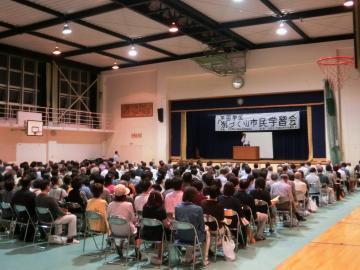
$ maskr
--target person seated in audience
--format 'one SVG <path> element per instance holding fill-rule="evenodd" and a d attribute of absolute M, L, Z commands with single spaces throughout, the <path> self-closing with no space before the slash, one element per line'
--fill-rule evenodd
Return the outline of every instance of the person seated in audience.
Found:
<path fill-rule="evenodd" d="M 163 198 L 165 198 L 167 194 L 172 193 L 170 192 L 174 191 L 173 186 L 172 188 L 173 181 L 172 183 L 172 178 L 170 178 L 165 181 L 164 189 L 162 193 Z"/>
<path fill-rule="evenodd" d="M 67 234 L 67 243 L 79 243 L 79 241 L 74 238 L 77 233 L 77 220 L 76 216 L 68 212 L 66 212 L 59 207 L 57 200 L 53 197 L 49 196 L 50 188 L 50 183 L 44 179 L 41 184 L 41 193 L 36 197 L 35 202 L 36 207 L 41 207 L 48 208 L 50 211 L 56 225 L 55 232 L 56 235 L 62 235 L 62 225 L 68 225 Z"/>
<path fill-rule="evenodd" d="M 199 180 L 194 180 L 194 183 L 193 181 L 192 186 L 196 188 L 198 192 L 197 195 L 197 199 L 195 204 L 199 205 L 200 206 L 201 206 L 201 202 L 207 199 L 207 197 L 203 195 L 203 182 Z"/>
<path fill-rule="evenodd" d="M 101 198 L 104 200 L 109 204 L 111 201 L 111 195 L 108 189 L 104 187 L 104 177 L 102 175 L 98 174 L 94 174 L 92 175 L 93 179 L 93 183 L 97 183 L 102 185 L 103 189 L 102 191 Z"/>
<path fill-rule="evenodd" d="M 71 183 L 72 188 L 68 194 L 66 198 L 66 202 L 71 203 L 75 203 L 73 204 L 69 204 L 72 205 L 68 207 L 68 210 L 72 213 L 82 214 L 85 212 L 87 205 L 87 198 L 85 192 L 81 191 L 82 182 L 82 178 L 81 176 L 78 176 L 74 177 Z"/>
<path fill-rule="evenodd" d="M 272 205 L 270 193 L 266 188 L 266 182 L 264 178 L 262 177 L 258 177 L 255 181 L 255 189 L 250 192 L 250 194 L 255 200 L 256 210 L 267 215 L 270 214 L 271 216 L 271 222 L 270 227 L 272 233 L 272 227 L 275 222 L 276 214 L 276 210 L 275 206 Z"/>
<path fill-rule="evenodd" d="M 209 230 L 205 226 L 203 215 L 203 211 L 201 207 L 195 204 L 197 196 L 197 190 L 193 187 L 189 187 L 184 190 L 182 202 L 175 207 L 175 220 L 182 222 L 186 222 L 190 223 L 195 227 L 200 244 L 203 243 L 204 265 L 209 265 L 208 256 L 210 244 L 210 237 Z M 185 231 L 180 231 L 182 232 L 177 233 L 176 238 L 182 241 L 192 243 L 194 242 L 194 235 Z M 186 253 L 186 262 L 192 262 L 192 250 L 189 248 L 187 248 Z"/>
<path fill-rule="evenodd" d="M 316 169 L 313 167 L 312 166 L 309 170 L 309 172 L 305 179 L 308 183 L 309 185 L 309 192 L 310 196 L 313 195 L 319 195 L 314 197 L 316 199 L 316 203 L 319 207 L 319 201 L 320 191 L 321 185 L 320 180 L 316 173 Z"/>
<path fill-rule="evenodd" d="M 61 186 L 62 189 L 65 190 L 66 193 L 69 193 L 72 187 L 71 186 L 72 176 L 68 175 L 66 175 L 62 180 L 63 184 Z M 60 179 L 57 173 L 55 173 L 55 174 L 51 176 L 59 179 L 58 185 L 60 181 Z"/>
<path fill-rule="evenodd" d="M 115 179 L 115 174 L 110 170 L 106 175 L 104 179 L 104 187 L 108 189 L 110 194 L 114 194 L 114 190 L 115 186 L 113 183 L 113 182 Z"/>
<path fill-rule="evenodd" d="M 216 178 L 220 179 L 222 185 L 222 189 L 223 187 L 227 181 L 227 178 L 226 177 L 229 172 L 229 168 L 227 167 L 222 168 L 220 170 L 220 175 Z"/>
<path fill-rule="evenodd" d="M 250 174 L 249 174 L 246 181 L 248 182 L 247 194 L 248 193 L 250 194 L 251 191 L 255 189 L 255 179 L 254 175 Z"/>
<path fill-rule="evenodd" d="M 143 211 L 143 207 L 146 203 L 152 189 L 152 185 L 150 180 L 146 180 L 144 179 L 140 181 L 139 185 L 141 193 L 141 194 L 136 197 L 135 198 L 134 202 L 135 210 L 138 211 Z"/>
<path fill-rule="evenodd" d="M 51 188 L 49 192 L 49 196 L 54 198 L 56 201 L 60 202 L 64 201 L 67 196 L 67 194 L 65 190 L 59 186 L 59 178 L 57 177 L 52 177 L 51 180 Z"/>
<path fill-rule="evenodd" d="M 326 192 L 328 196 L 328 201 L 325 203 L 329 203 L 332 204 L 335 200 L 334 189 L 332 188 L 333 184 L 331 183 L 330 185 L 330 180 L 327 174 L 323 173 L 323 167 L 321 166 L 317 166 L 317 174 L 319 178 L 321 186 L 321 188 Z"/>
<path fill-rule="evenodd" d="M 238 214 L 240 220 L 238 221 L 236 218 L 232 217 L 224 217 L 227 218 L 231 218 L 232 220 L 231 224 L 228 226 L 231 228 L 235 228 L 237 227 L 237 223 L 240 222 L 242 233 L 244 240 L 239 233 L 239 247 L 242 248 L 246 246 L 247 240 L 247 235 L 246 231 L 247 231 L 246 225 L 244 225 L 241 221 L 241 219 L 245 217 L 241 207 L 241 204 L 239 200 L 234 197 L 235 192 L 235 188 L 233 183 L 230 181 L 225 184 L 224 188 L 223 195 L 219 196 L 218 200 L 219 204 L 220 205 L 225 209 L 223 210 L 230 209 L 234 211 Z M 238 180 L 237 183 L 239 183 Z"/>
<path fill-rule="evenodd" d="M 278 173 L 276 173 L 272 172 L 270 176 L 270 180 L 267 180 L 266 183 L 266 187 L 269 192 L 271 189 L 272 184 L 273 184 L 279 180 L 279 176 Z"/>
<path fill-rule="evenodd" d="M 130 193 L 130 189 L 121 184 L 117 184 L 114 189 L 114 200 L 108 205 L 107 212 L 108 217 L 114 216 L 115 217 L 119 217 L 129 222 L 131 234 L 137 234 L 137 229 L 135 225 L 137 221 L 132 203 L 127 201 L 127 197 Z M 122 256 L 122 242 L 119 248 L 118 246 L 117 250 L 120 256 Z M 136 241 L 136 252 L 138 253 L 139 242 L 140 241 Z"/>
<path fill-rule="evenodd" d="M 152 191 L 149 196 L 147 203 L 144 205 L 143 209 L 142 218 L 155 219 L 161 221 L 163 225 L 165 232 L 165 236 L 168 241 L 170 238 L 170 229 L 169 231 L 170 224 L 164 205 L 164 201 L 161 193 L 156 191 Z M 142 233 L 141 238 L 150 241 L 162 241 L 162 237 L 163 233 L 161 226 L 152 227 L 144 226 Z M 161 245 L 158 245 L 158 258 L 152 258 L 151 262 L 155 264 L 160 264 L 161 250 Z"/>
<path fill-rule="evenodd" d="M 20 182 L 19 183 L 21 186 L 21 188 L 15 192 L 12 198 L 11 203 L 13 205 L 21 205 L 26 206 L 27 209 L 30 215 L 30 216 L 34 217 L 36 216 L 35 209 L 35 202 L 36 194 L 30 191 L 30 187 L 32 180 L 36 178 L 37 177 L 33 175 L 29 175 L 27 176 L 22 178 Z"/>
<path fill-rule="evenodd" d="M 108 233 L 109 229 L 107 218 L 107 211 L 108 203 L 101 197 L 103 193 L 103 185 L 100 183 L 96 183 L 92 184 L 91 189 L 93 196 L 94 197 L 89 200 L 88 201 L 86 211 L 98 212 L 97 213 L 101 215 L 101 220 L 91 220 L 89 224 L 91 230 L 99 232 Z"/>
<path fill-rule="evenodd" d="M 241 172 L 240 181 L 246 181 L 248 180 L 248 176 L 251 175 L 251 167 L 248 165 L 244 163 L 243 166 L 243 170 Z"/>
<path fill-rule="evenodd" d="M 13 178 L 11 180 L 11 178 L 4 181 L 4 189 L 0 191 L 0 202 L 11 203 L 13 195 L 14 195 L 15 191 L 15 182 Z"/>
<path fill-rule="evenodd" d="M 298 202 L 304 202 L 306 199 L 307 190 L 307 186 L 301 179 L 302 176 L 300 171 L 296 172 L 295 171 L 294 178 L 295 178 L 294 180 L 296 197 Z"/>
<path fill-rule="evenodd" d="M 296 207 L 294 201 L 293 195 L 292 188 L 288 183 L 287 185 L 288 179 L 288 175 L 283 173 L 280 177 L 281 179 L 282 180 L 278 181 L 271 186 L 271 190 L 270 192 L 271 198 L 279 197 L 279 203 L 275 207 L 279 210 L 288 210 L 292 209 L 292 212 L 296 217 L 299 221 L 305 221 L 305 220 L 298 212 L 297 214 Z"/>
<path fill-rule="evenodd" d="M 220 191 L 217 186 L 213 185 L 214 186 L 211 186 L 209 192 L 210 190 L 209 198 L 201 202 L 201 206 L 204 214 L 210 215 L 214 217 L 217 220 L 218 226 L 214 223 L 208 223 L 209 229 L 212 231 L 216 231 L 214 230 L 219 229 L 221 234 L 223 231 L 224 209 L 224 207 L 218 202 L 218 198 L 220 195 Z"/>
<path fill-rule="evenodd" d="M 248 188 L 249 182 L 245 181 L 240 181 L 240 187 L 239 191 L 233 196 L 236 198 L 240 201 L 241 205 L 248 206 L 251 211 L 251 212 L 246 210 L 245 215 L 248 221 L 251 221 L 251 214 L 249 213 L 252 213 L 254 219 L 257 223 L 257 231 L 255 237 L 256 240 L 263 240 L 265 239 L 264 234 L 264 230 L 268 216 L 265 214 L 256 211 L 255 202 L 254 198 L 247 193 L 246 191 Z"/>
<path fill-rule="evenodd" d="M 193 180 L 191 172 L 185 172 L 182 177 L 183 183 L 183 188 L 185 189 L 187 187 L 192 186 Z"/>
<path fill-rule="evenodd" d="M 165 208 L 168 214 L 173 213 L 174 213 L 176 205 L 177 205 L 182 202 L 183 192 L 182 190 L 183 186 L 183 180 L 180 178 L 176 177 L 172 179 L 172 184 L 174 191 L 166 195 L 165 200 Z"/>

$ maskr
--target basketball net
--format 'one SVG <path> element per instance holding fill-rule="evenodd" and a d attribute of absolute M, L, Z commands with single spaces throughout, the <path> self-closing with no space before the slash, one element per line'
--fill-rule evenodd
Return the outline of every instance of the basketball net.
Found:
<path fill-rule="evenodd" d="M 327 80 L 329 81 L 330 85 L 333 90 L 341 90 L 345 82 L 349 76 L 349 72 L 353 66 L 354 62 L 354 58 L 349 56 L 337 56 L 333 57 L 327 57 L 318 59 L 316 62 Z"/>

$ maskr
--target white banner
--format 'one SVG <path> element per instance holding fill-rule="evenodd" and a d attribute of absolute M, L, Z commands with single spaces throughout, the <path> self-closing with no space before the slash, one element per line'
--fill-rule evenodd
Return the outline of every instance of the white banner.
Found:
<path fill-rule="evenodd" d="M 266 113 L 244 114 L 232 114 L 216 115 L 215 120 L 215 131 L 246 131 L 283 130 L 300 129 L 300 115 L 299 111 L 292 111 L 290 112 L 280 112 Z"/>

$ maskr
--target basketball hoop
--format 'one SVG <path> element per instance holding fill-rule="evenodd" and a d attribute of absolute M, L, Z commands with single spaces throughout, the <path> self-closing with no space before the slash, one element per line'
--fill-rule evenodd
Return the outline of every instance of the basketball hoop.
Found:
<path fill-rule="evenodd" d="M 330 84 L 333 89 L 339 90 L 343 88 L 344 82 L 348 79 L 348 75 L 350 70 L 354 63 L 354 58 L 349 56 L 336 56 L 334 57 L 327 57 L 318 59 L 316 62 Z"/>

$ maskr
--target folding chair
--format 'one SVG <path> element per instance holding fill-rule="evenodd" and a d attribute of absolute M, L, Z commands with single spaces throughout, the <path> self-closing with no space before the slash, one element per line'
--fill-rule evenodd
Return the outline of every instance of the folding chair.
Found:
<path fill-rule="evenodd" d="M 182 247 L 187 248 L 192 248 L 193 250 L 193 254 L 192 261 L 193 263 L 192 268 L 195 269 L 196 261 L 196 251 L 198 251 L 200 255 L 202 266 L 204 262 L 203 260 L 203 256 L 200 242 L 195 227 L 190 223 L 177 221 L 173 221 L 171 224 L 170 228 L 171 232 L 170 241 L 170 246 L 178 249 Z M 181 239 L 181 233 L 187 233 L 187 234 L 191 233 L 192 235 L 192 241 Z M 169 269 L 171 269 L 171 261 L 169 258 Z"/>
<path fill-rule="evenodd" d="M 279 200 L 279 202 L 276 206 L 276 208 L 277 214 L 279 218 L 278 220 L 281 221 L 282 219 L 283 224 L 283 226 L 286 220 L 285 216 L 289 216 L 290 220 L 290 227 L 293 227 L 293 216 L 292 205 L 292 201 L 286 200 L 284 198 L 280 197 Z"/>
<path fill-rule="evenodd" d="M 147 243 L 160 245 L 160 264 L 159 266 L 160 268 L 163 261 L 163 259 L 164 245 L 167 243 L 166 239 L 165 230 L 162 222 L 156 219 L 141 218 L 139 224 L 140 228 L 139 233 L 140 239 L 146 250 L 146 245 Z M 156 240 L 150 240 L 143 236 L 144 229 L 145 230 L 150 228 L 158 230 L 160 227 L 162 231 L 161 236 L 161 238 Z M 139 259 L 138 262 L 139 264 Z"/>
<path fill-rule="evenodd" d="M 2 202 L 1 202 L 0 206 L 1 214 L 0 219 L 0 223 L 1 225 L 5 223 L 7 223 L 9 228 L 5 227 L 8 238 L 10 238 L 10 236 L 15 230 L 14 222 L 16 219 L 15 213 L 14 212 L 12 208 L 10 203 Z"/>
<path fill-rule="evenodd" d="M 329 194 L 327 186 L 326 185 L 323 187 L 321 187 L 320 192 L 320 198 L 319 205 L 323 205 L 327 206 L 329 201 Z"/>
<path fill-rule="evenodd" d="M 61 225 L 56 225 L 52 214 L 49 208 L 40 207 L 36 207 L 35 209 L 38 219 L 36 223 L 34 224 L 36 225 L 35 230 L 35 237 L 39 231 L 39 227 L 43 229 L 45 231 L 47 239 L 47 246 L 48 248 L 49 244 L 50 237 L 52 233 L 52 229 L 56 226 L 63 226 Z M 33 243 L 35 243 L 35 238 L 34 236 Z"/>
<path fill-rule="evenodd" d="M 252 210 L 249 206 L 246 205 L 242 205 L 241 207 L 243 212 L 249 211 L 248 212 L 250 213 L 250 218 L 249 223 L 250 221 L 250 226 L 254 234 L 256 234 L 257 227 L 256 224 Z"/>
<path fill-rule="evenodd" d="M 120 244 L 121 242 L 125 243 L 126 249 L 126 258 L 125 256 L 126 262 L 125 262 L 127 265 L 129 254 L 129 249 L 131 241 L 135 242 L 135 235 L 131 231 L 130 223 L 126 220 L 120 217 L 116 216 L 110 216 L 108 220 L 111 232 L 110 236 L 108 238 L 109 240 L 114 242 L 116 246 L 116 240 L 120 240 Z M 105 264 L 108 263 L 107 260 L 107 252 L 105 252 Z M 139 260 L 139 256 L 137 256 L 138 261 Z"/>
<path fill-rule="evenodd" d="M 20 226 L 20 228 L 26 227 L 24 238 L 24 241 L 26 241 L 26 239 L 30 224 L 34 229 L 35 231 L 35 223 L 29 213 L 26 207 L 27 206 L 15 204 L 14 207 L 16 215 L 16 219 L 15 222 L 17 223 L 15 224 Z M 35 238 L 36 234 L 35 233 L 33 237 Z"/>
<path fill-rule="evenodd" d="M 247 245 L 241 227 L 241 221 L 239 216 L 237 212 L 231 209 L 227 209 L 227 210 L 231 210 L 231 213 L 227 213 L 224 218 L 228 218 L 232 220 L 233 221 L 232 224 L 235 220 L 236 224 L 236 226 L 235 227 L 229 226 L 228 227 L 231 232 L 234 232 L 235 236 L 236 251 L 238 250 L 239 240 L 239 234 L 240 234 L 242 241 L 246 248 Z"/>
<path fill-rule="evenodd" d="M 264 206 L 266 207 L 266 211 L 268 216 L 268 219 L 266 223 L 266 227 L 267 225 L 269 229 L 269 233 L 273 228 L 273 226 L 270 213 L 270 208 L 267 202 L 263 200 L 255 200 L 255 205 L 259 207 Z"/>
<path fill-rule="evenodd" d="M 105 222 L 102 216 L 98 212 L 90 211 L 86 211 L 85 214 L 85 226 L 84 237 L 83 248 L 83 252 L 85 252 L 86 237 L 89 235 L 91 236 L 93 240 L 97 250 L 103 251 L 104 245 L 104 238 L 106 233 L 94 230 L 91 227 L 91 222 L 97 222 L 102 223 L 100 222 Z M 96 241 L 95 236 L 100 236 L 98 235 L 102 235 L 101 250 L 99 247 Z"/>
<path fill-rule="evenodd" d="M 208 214 L 204 214 L 204 220 L 205 224 L 209 226 L 211 224 L 215 225 L 216 229 L 214 230 L 210 230 L 210 247 L 213 239 L 215 243 L 214 260 L 216 263 L 217 253 L 217 246 L 218 242 L 221 237 L 219 233 L 219 226 L 218 222 L 214 216 Z"/>

